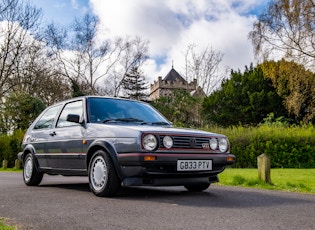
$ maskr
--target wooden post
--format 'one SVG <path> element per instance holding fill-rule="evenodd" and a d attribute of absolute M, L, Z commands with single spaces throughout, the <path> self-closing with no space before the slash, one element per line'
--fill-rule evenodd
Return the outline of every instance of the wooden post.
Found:
<path fill-rule="evenodd" d="M 18 159 L 16 159 L 15 162 L 15 167 L 16 169 L 20 169 L 21 165 L 21 161 Z"/>
<path fill-rule="evenodd" d="M 270 169 L 270 160 L 269 156 L 265 154 L 262 154 L 257 157 L 258 169 L 258 176 L 260 180 L 266 183 L 267 183 L 271 184 Z"/>
<path fill-rule="evenodd" d="M 7 169 L 8 164 L 8 160 L 3 160 L 2 165 L 3 169 Z"/>

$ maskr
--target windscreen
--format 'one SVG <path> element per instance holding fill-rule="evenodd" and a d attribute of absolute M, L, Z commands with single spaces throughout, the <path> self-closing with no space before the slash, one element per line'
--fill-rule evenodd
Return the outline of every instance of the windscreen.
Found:
<path fill-rule="evenodd" d="M 170 125 L 170 122 L 152 107 L 149 104 L 137 101 L 119 99 L 109 98 L 89 98 L 88 102 L 89 112 L 89 121 L 93 123 L 116 123 L 127 122 L 132 123 L 164 125 Z"/>

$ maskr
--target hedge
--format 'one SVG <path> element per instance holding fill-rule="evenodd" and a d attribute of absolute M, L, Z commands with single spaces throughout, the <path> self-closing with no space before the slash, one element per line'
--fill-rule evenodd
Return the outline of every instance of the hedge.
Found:
<path fill-rule="evenodd" d="M 261 154 L 267 154 L 270 158 L 272 168 L 315 168 L 315 129 L 313 125 L 301 126 L 290 126 L 290 127 L 278 125 L 262 125 L 258 127 L 244 127 L 240 126 L 223 129 L 217 128 L 212 129 L 208 128 L 207 130 L 224 134 L 228 136 L 231 146 L 231 153 L 235 155 L 237 159 L 233 167 L 242 168 L 257 168 L 257 157 Z"/>
<path fill-rule="evenodd" d="M 21 145 L 22 141 L 25 131 L 17 130 L 11 135 L 0 135 L 0 164 L 2 168 L 2 164 L 3 160 L 8 160 L 8 168 L 13 168 L 15 165 L 15 161 L 17 158 L 17 153 L 21 151 Z"/>
<path fill-rule="evenodd" d="M 270 158 L 272 168 L 315 168 L 315 129 L 313 125 L 301 126 L 290 126 L 290 127 L 279 125 L 263 125 L 258 127 L 242 127 L 242 126 L 227 128 L 209 127 L 204 129 L 208 131 L 227 135 L 230 141 L 231 147 L 231 153 L 235 155 L 237 159 L 233 167 L 242 168 L 257 168 L 257 157 L 261 154 L 266 153 Z M 4 159 L 8 160 L 8 167 L 14 167 L 14 162 L 17 158 L 17 154 L 21 149 L 21 142 L 25 131 L 17 131 L 12 135 L 0 135 L 0 160 L 1 164 Z"/>

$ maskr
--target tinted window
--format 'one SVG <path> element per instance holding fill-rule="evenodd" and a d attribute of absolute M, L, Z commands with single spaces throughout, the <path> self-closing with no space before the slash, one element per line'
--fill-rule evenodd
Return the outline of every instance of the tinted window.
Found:
<path fill-rule="evenodd" d="M 82 101 L 76 101 L 66 104 L 65 106 L 61 113 L 57 123 L 57 127 L 65 127 L 79 125 L 79 124 L 72 122 L 70 122 L 66 120 L 68 115 L 71 114 L 75 114 L 80 116 L 81 118 L 83 114 L 83 112 Z"/>
<path fill-rule="evenodd" d="M 43 129 L 52 128 L 53 123 L 57 113 L 59 110 L 61 106 L 62 105 L 58 105 L 48 109 L 47 110 L 38 121 L 34 127 L 34 129 Z"/>

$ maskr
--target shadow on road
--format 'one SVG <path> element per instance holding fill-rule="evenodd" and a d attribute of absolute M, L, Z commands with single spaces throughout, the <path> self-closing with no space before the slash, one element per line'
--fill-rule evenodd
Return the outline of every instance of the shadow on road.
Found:
<path fill-rule="evenodd" d="M 171 187 L 122 187 L 117 195 L 117 196 L 109 198 L 104 197 L 104 198 L 95 197 L 95 199 L 103 199 L 106 203 L 106 199 L 117 200 L 140 201 L 162 202 L 174 205 L 178 205 L 202 207 L 210 207 L 233 208 L 237 209 L 241 208 L 273 206 L 299 204 L 313 202 L 315 206 L 314 196 L 311 200 L 307 198 L 312 195 L 295 194 L 283 192 L 256 190 L 258 189 L 251 189 L 211 185 L 205 192 L 189 192 L 183 186 Z M 60 183 L 56 183 L 41 184 L 40 187 L 46 188 L 53 187 L 59 189 L 64 189 L 66 190 L 86 192 L 86 195 L 90 196 L 94 196 L 90 190 L 87 182 L 76 183 L 74 182 L 70 183 L 64 182 Z"/>

